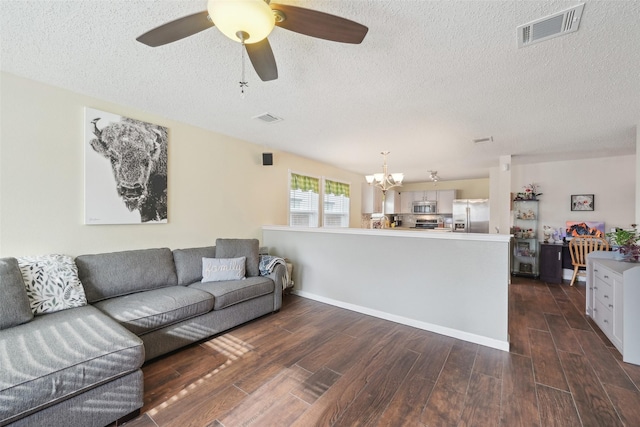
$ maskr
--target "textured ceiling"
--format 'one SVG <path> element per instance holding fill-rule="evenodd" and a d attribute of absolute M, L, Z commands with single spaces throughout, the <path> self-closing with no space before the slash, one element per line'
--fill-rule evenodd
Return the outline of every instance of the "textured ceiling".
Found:
<path fill-rule="evenodd" d="M 314 9 L 356 20 L 370 28 L 361 46 L 322 41 L 277 28 L 268 36 L 278 64 L 279 80 L 263 83 L 248 66 L 249 89 L 244 99 L 240 98 L 241 47 L 213 28 L 169 45 L 152 49 L 135 41 L 136 36 L 165 22 L 206 9 L 206 1 L 0 1 L 1 70 L 263 145 L 266 150 L 284 150 L 360 173 L 378 172 L 381 164 L 380 150 L 390 150 L 389 171 L 405 173 L 407 182 L 428 180 L 428 170 L 437 170 L 442 180 L 488 177 L 490 167 L 497 166 L 499 155 L 512 155 L 514 164 L 635 153 L 636 128 L 640 120 L 640 1 L 586 1 L 579 31 L 518 50 L 515 27 L 576 5 L 577 1 L 534 1 L 282 0 L 278 2 Z M 270 125 L 251 118 L 267 111 L 285 120 Z M 492 136 L 493 142 L 475 146 L 471 139 Z"/>

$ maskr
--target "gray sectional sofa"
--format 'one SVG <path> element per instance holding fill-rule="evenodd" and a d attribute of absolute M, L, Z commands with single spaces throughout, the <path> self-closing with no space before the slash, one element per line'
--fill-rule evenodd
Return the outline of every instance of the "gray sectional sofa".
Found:
<path fill-rule="evenodd" d="M 25 310 L 26 293 L 16 258 L 0 258 L 0 400 L 0 426 L 105 426 L 143 407 L 143 378 L 141 368 L 144 362 L 251 320 L 280 309 L 287 268 L 277 264 L 270 274 L 261 275 L 259 269 L 258 241 L 254 239 L 217 239 L 216 246 L 173 250 L 162 248 L 78 256 L 75 261 L 88 305 L 35 316 Z M 231 258 L 246 257 L 246 275 L 245 279 L 203 282 L 203 258 Z"/>

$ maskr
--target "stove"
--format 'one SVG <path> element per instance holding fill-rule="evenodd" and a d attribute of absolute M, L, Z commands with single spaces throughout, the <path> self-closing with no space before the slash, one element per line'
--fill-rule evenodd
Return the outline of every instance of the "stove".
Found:
<path fill-rule="evenodd" d="M 415 228 L 418 229 L 433 229 L 438 228 L 438 220 L 436 219 L 416 219 Z"/>

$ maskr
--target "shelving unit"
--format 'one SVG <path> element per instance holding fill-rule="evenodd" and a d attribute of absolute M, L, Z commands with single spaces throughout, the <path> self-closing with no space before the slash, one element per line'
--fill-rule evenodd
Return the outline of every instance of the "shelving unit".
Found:
<path fill-rule="evenodd" d="M 538 200 L 514 200 L 512 213 L 513 219 L 513 226 L 512 230 L 515 238 L 512 253 L 512 274 L 533 277 L 539 276 L 539 266 L 538 223 Z"/>

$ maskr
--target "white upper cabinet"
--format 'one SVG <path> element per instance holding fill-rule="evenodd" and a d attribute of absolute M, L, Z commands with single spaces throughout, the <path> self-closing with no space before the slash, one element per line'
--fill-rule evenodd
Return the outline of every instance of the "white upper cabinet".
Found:
<path fill-rule="evenodd" d="M 439 190 L 437 196 L 437 212 L 441 214 L 453 214 L 453 202 L 456 198 L 456 190 Z"/>
<path fill-rule="evenodd" d="M 452 214 L 453 210 L 453 200 L 455 200 L 457 196 L 457 190 L 430 190 L 428 191 L 401 191 L 397 193 L 395 203 L 396 213 L 404 213 L 409 214 L 413 213 L 413 201 L 437 201 L 437 213 L 446 214 Z"/>
<path fill-rule="evenodd" d="M 361 212 L 364 214 L 369 214 L 382 213 L 382 190 L 379 188 L 363 182 L 362 187 Z M 399 213 L 401 208 L 400 196 L 398 192 L 393 189 L 387 191 L 385 206 L 385 214 Z"/>

